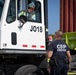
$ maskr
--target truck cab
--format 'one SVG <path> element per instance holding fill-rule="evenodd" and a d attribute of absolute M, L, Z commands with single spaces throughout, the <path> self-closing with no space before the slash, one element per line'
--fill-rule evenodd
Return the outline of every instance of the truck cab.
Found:
<path fill-rule="evenodd" d="M 46 27 L 45 24 L 45 18 L 44 13 L 45 15 L 44 10 L 44 1 L 36 0 L 37 1 L 31 0 L 17 0 L 19 1 L 15 0 L 2 0 L 3 3 L 4 1 L 4 6 L 2 7 L 3 9 L 1 17 L 1 21 L 0 28 L 1 32 L 0 36 L 1 35 L 0 39 L 1 37 L 0 42 L 1 40 L 0 45 L 1 43 L 0 48 L 3 49 L 20 49 L 27 50 L 28 48 L 28 52 L 30 50 L 39 50 L 43 51 L 41 50 L 46 50 L 46 43 L 45 36 L 46 38 L 45 33 L 46 28 L 44 27 Z M 21 28 L 18 28 L 20 27 L 18 26 L 23 24 L 19 21 L 21 20 L 18 20 L 18 13 L 19 15 L 20 11 L 24 10 L 27 11 L 28 9 L 28 5 L 33 1 L 35 4 L 35 12 L 39 14 L 38 19 L 39 17 L 39 21 L 37 20 L 28 20 L 28 17 L 27 20 Z M 27 18 L 27 15 L 26 16 Z"/>
<path fill-rule="evenodd" d="M 0 56 L 1 60 L 0 61 L 1 65 L 0 66 L 1 74 L 10 75 L 10 74 L 13 75 L 27 75 L 31 74 L 32 75 L 33 71 L 36 75 L 43 75 L 42 70 L 38 70 L 38 68 L 42 68 L 45 67 L 46 63 L 46 49 L 47 51 L 46 46 L 46 40 L 48 32 L 47 17 L 47 0 L 0 0 Z M 34 2 L 35 7 L 35 11 L 34 15 L 36 12 L 35 20 L 29 20 L 28 17 L 28 10 L 29 4 L 32 2 Z M 21 19 L 25 21 L 21 21 L 20 18 L 19 14 L 23 11 L 25 11 L 26 14 L 27 15 L 21 18 Z M 24 19 L 25 17 L 26 19 L 26 20 Z M 35 68 L 34 69 L 34 70 L 31 69 Z M 40 72 L 39 74 L 37 73 Z M 44 66 L 43 64 L 44 62 Z M 27 69 L 28 67 L 28 71 Z M 25 69 L 27 70 L 24 70 Z"/>

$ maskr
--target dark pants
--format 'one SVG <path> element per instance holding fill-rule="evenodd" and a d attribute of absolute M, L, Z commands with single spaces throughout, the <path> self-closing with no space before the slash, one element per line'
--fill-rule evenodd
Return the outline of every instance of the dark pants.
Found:
<path fill-rule="evenodd" d="M 67 75 L 68 70 L 69 68 L 68 64 L 62 63 L 64 62 L 59 62 L 58 66 L 51 66 L 51 70 L 50 75 Z"/>

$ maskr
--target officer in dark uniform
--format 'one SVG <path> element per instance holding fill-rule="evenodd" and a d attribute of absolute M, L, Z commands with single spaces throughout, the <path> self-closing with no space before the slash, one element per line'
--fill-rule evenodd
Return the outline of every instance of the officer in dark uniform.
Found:
<path fill-rule="evenodd" d="M 62 40 L 63 32 L 59 30 L 56 32 L 55 33 L 55 40 L 51 42 L 48 48 L 47 55 L 48 58 L 50 58 L 51 72 L 50 71 L 51 74 L 49 75 L 67 75 L 68 70 L 69 68 L 69 64 L 71 61 L 71 55 L 67 44 Z"/>

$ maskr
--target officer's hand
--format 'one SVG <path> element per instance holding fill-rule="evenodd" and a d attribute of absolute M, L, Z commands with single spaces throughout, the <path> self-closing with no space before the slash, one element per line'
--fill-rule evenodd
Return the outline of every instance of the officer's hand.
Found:
<path fill-rule="evenodd" d="M 71 71 L 71 65 L 69 63 L 69 71 Z"/>

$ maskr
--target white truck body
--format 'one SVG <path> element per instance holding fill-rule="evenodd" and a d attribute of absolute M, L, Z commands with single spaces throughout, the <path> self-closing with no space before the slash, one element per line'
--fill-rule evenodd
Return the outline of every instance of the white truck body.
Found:
<path fill-rule="evenodd" d="M 18 49 L 27 50 L 46 50 L 46 44 L 45 35 L 45 31 L 44 16 L 44 7 L 43 2 L 45 1 L 41 0 L 35 0 L 38 1 L 42 4 L 41 7 L 41 18 L 42 22 L 41 23 L 35 22 L 33 22 L 27 21 L 22 28 L 18 28 L 18 26 L 21 24 L 20 21 L 17 19 L 18 11 L 16 8 L 16 18 L 14 22 L 8 23 L 7 24 L 6 17 L 7 19 L 7 14 L 9 6 L 9 4 L 10 0 L 5 0 L 5 2 L 4 9 L 3 9 L 1 21 L 0 26 L 0 36 L 1 34 L 0 39 L 0 49 L 16 49 L 20 50 Z M 24 7 L 23 5 L 21 8 L 20 6 L 20 10 L 25 8 Z M 20 4 L 24 2 L 26 0 L 21 0 L 21 3 Z M 12 44 L 13 41 L 15 41 L 15 44 Z M 17 8 L 17 4 L 16 7 Z"/>
<path fill-rule="evenodd" d="M 46 44 L 46 40 L 48 32 L 47 15 L 47 0 L 0 0 L 0 75 L 44 75 L 44 74 L 48 75 L 47 70 L 43 70 L 46 69 L 47 69 L 47 65 L 46 52 L 47 49 Z M 40 14 L 38 15 L 36 15 L 35 20 L 29 20 L 27 14 L 28 14 L 27 10 L 29 9 L 28 6 L 31 2 L 34 2 L 35 4 L 35 10 L 36 14 Z M 19 16 L 19 13 L 24 10 L 25 10 L 26 14 L 26 16 Z M 25 17 L 26 19 L 26 20 L 24 19 Z M 22 17 L 21 19 L 19 18 Z M 22 18 L 22 22 L 21 20 Z"/>

